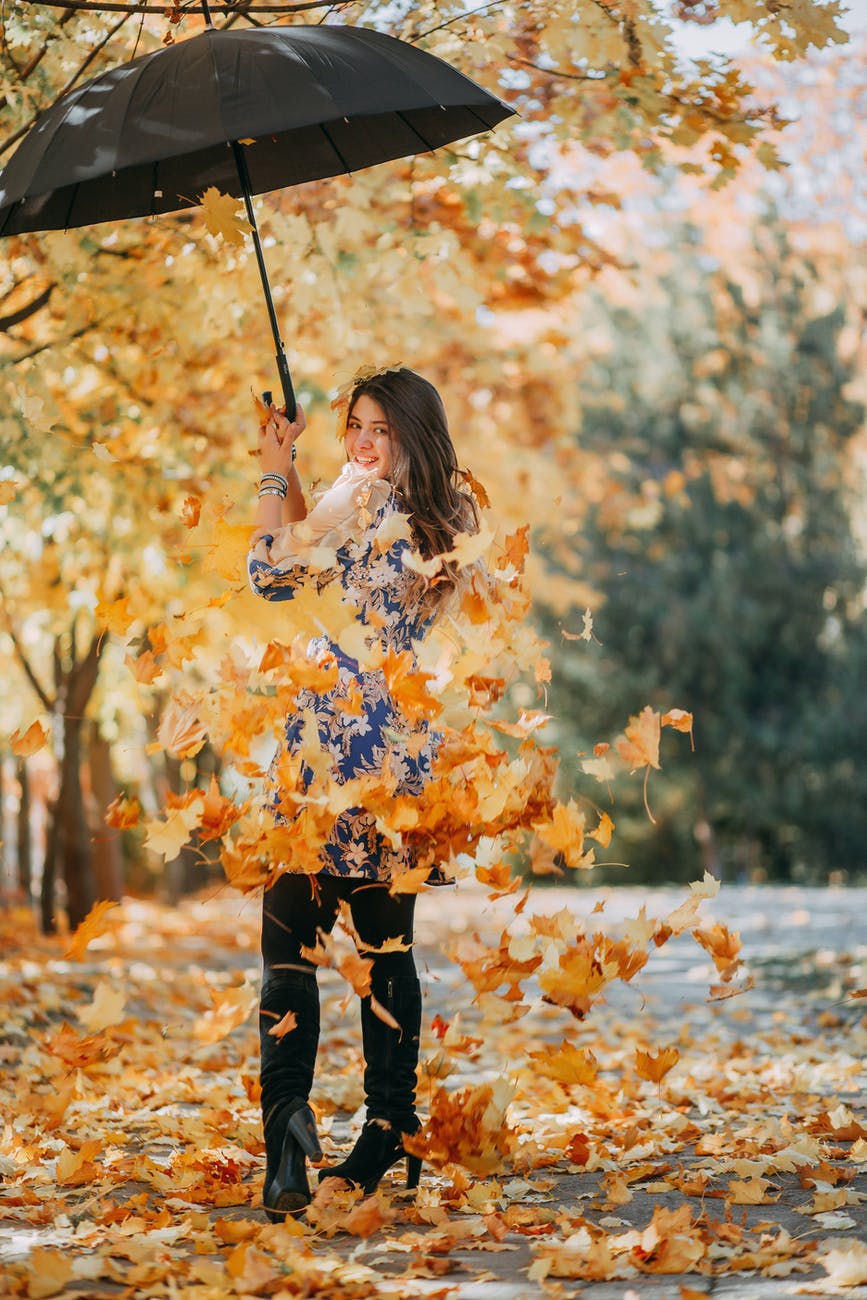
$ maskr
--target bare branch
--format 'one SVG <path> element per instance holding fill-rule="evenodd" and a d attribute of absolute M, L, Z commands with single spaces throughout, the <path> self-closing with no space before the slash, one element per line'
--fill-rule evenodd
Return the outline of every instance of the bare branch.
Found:
<path fill-rule="evenodd" d="M 47 350 L 54 348 L 62 348 L 82 337 L 90 331 L 102 325 L 108 317 L 107 316 L 88 322 L 74 332 L 60 339 L 54 339 L 36 346 L 7 361 L 2 362 L 2 367 L 17 365 Z"/>
<path fill-rule="evenodd" d="M 127 14 L 150 14 L 162 17 L 167 17 L 167 7 L 163 5 L 135 3 L 126 3 L 121 0 L 39 0 L 40 4 L 72 11 L 107 12 L 121 12 Z M 220 13 L 245 15 L 249 13 L 286 14 L 324 8 L 333 9 L 342 7 L 333 0 L 302 0 L 296 3 L 251 4 L 237 3 L 209 3 L 210 13 Z M 178 10 L 184 16 L 202 13 L 201 6 L 192 5 Z"/>
<path fill-rule="evenodd" d="M 3 621 L 21 667 L 43 706 L 47 712 L 52 713 L 56 706 L 56 699 L 52 699 L 43 688 L 18 639 L 13 626 L 5 592 L 0 585 L 0 599 L 3 609 Z"/>
<path fill-rule="evenodd" d="M 5 332 L 35 314 L 47 304 L 56 285 L 52 283 L 35 299 L 23 307 L 5 316 L 0 317 L 0 332 Z"/>
<path fill-rule="evenodd" d="M 603 82 L 608 74 L 591 73 L 585 74 L 567 72 L 558 68 L 548 68 L 521 57 L 514 56 L 509 59 L 514 64 L 530 68 L 549 76 L 579 81 Z"/>
<path fill-rule="evenodd" d="M 487 0 L 487 2 L 473 9 L 469 9 L 446 20 L 441 23 L 422 32 L 413 37 L 411 44 L 416 42 L 455 23 L 505 2 L 505 0 Z"/>
<path fill-rule="evenodd" d="M 89 66 L 121 28 L 126 21 L 125 16 L 109 30 L 103 39 L 91 50 L 73 75 L 59 93 L 56 99 L 60 98 L 73 88 Z M 5 152 L 29 131 L 44 110 L 41 109 L 26 123 L 0 144 L 0 154 Z"/>

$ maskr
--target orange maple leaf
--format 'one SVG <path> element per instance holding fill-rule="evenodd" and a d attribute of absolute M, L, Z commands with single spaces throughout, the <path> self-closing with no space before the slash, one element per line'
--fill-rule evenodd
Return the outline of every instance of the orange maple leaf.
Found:
<path fill-rule="evenodd" d="M 181 508 L 181 519 L 185 527 L 189 529 L 196 527 L 199 521 L 201 513 L 202 505 L 201 499 L 195 496 L 189 496 L 184 499 Z"/>
<path fill-rule="evenodd" d="M 114 901 L 103 900 L 95 903 L 73 933 L 69 941 L 65 956 L 74 960 L 82 960 L 85 952 L 91 941 L 109 930 L 110 926 L 106 915 L 114 908 L 118 906 Z"/>
<path fill-rule="evenodd" d="M 636 1073 L 641 1077 L 655 1083 L 659 1083 L 666 1074 L 676 1065 L 680 1056 L 678 1048 L 674 1045 L 659 1049 L 656 1053 L 646 1052 L 638 1048 L 635 1049 Z"/>
<path fill-rule="evenodd" d="M 128 829 L 138 824 L 142 810 L 140 803 L 136 798 L 123 795 L 118 795 L 106 809 L 104 819 L 107 825 L 116 829 Z"/>
<path fill-rule="evenodd" d="M 43 747 L 48 739 L 48 733 L 39 721 L 34 721 L 25 731 L 17 730 L 10 736 L 10 748 L 13 754 L 20 758 L 28 757 Z"/>

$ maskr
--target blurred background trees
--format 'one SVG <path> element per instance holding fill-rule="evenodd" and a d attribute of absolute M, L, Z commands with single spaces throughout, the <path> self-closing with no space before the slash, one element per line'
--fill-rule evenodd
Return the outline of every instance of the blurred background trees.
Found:
<path fill-rule="evenodd" d="M 859 485 L 853 470 L 852 446 L 863 425 L 864 407 L 848 395 L 856 360 L 840 354 L 847 313 L 842 302 L 817 311 L 810 297 L 818 282 L 817 268 L 790 248 L 781 224 L 770 220 L 756 230 L 759 270 L 748 294 L 722 270 L 708 271 L 692 231 L 682 231 L 681 250 L 659 286 L 660 296 L 636 309 L 610 309 L 597 297 L 590 316 L 608 343 L 582 374 L 582 446 L 608 456 L 612 480 L 573 541 L 578 570 L 600 593 L 592 646 L 562 640 L 557 617 L 545 618 L 555 650 L 553 693 L 558 702 L 558 737 L 565 755 L 588 750 L 647 699 L 657 707 L 671 701 L 696 714 L 695 753 L 673 749 L 651 799 L 656 825 L 649 824 L 639 795 L 619 794 L 621 849 L 634 871 L 653 881 L 689 879 L 700 853 L 705 869 L 724 876 L 827 879 L 829 872 L 860 872 L 867 838 L 867 626 L 864 619 L 865 563 L 852 527 Z"/>

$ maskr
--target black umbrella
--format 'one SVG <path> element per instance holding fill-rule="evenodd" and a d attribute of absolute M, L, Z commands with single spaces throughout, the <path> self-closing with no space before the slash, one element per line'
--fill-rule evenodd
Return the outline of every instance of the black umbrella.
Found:
<path fill-rule="evenodd" d="M 115 219 L 164 213 L 195 205 L 210 185 L 245 200 L 274 340 L 287 411 L 293 417 L 295 401 L 251 201 L 252 194 L 348 172 L 437 147 L 494 127 L 514 110 L 438 58 L 387 35 L 365 28 L 296 25 L 244 30 L 219 30 L 211 26 L 207 0 L 202 3 L 209 24 L 201 34 L 106 72 L 61 98 L 37 120 L 0 175 L 0 236 L 40 230 L 64 229 Z"/>

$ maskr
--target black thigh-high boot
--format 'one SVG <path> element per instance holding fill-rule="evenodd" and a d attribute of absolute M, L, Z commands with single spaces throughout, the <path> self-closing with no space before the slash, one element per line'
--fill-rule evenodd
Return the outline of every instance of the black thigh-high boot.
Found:
<path fill-rule="evenodd" d="M 266 975 L 260 1002 L 260 1064 L 261 1102 L 266 1152 L 266 1169 L 263 1198 L 266 1213 L 272 1221 L 281 1222 L 287 1213 L 296 1213 L 309 1203 L 311 1197 L 307 1178 L 305 1158 L 321 1159 L 321 1153 L 312 1110 L 308 1105 L 319 1039 L 319 996 L 315 971 L 283 970 Z M 295 1015 L 296 1026 L 280 1038 L 267 1032 L 282 1020 L 289 1011 Z"/>
<path fill-rule="evenodd" d="M 339 1177 L 371 1194 L 388 1169 L 405 1155 L 407 1160 L 407 1189 L 418 1186 L 421 1159 L 404 1151 L 401 1134 L 415 1132 L 419 1127 L 415 1106 L 416 1080 L 422 1005 L 421 990 L 417 974 L 394 975 L 378 972 L 375 964 L 372 979 L 372 994 L 401 1026 L 396 1031 L 373 1012 L 370 996 L 362 1000 L 361 1009 L 363 1049 L 365 1061 L 364 1082 L 367 1117 L 361 1133 L 350 1155 L 340 1164 L 320 1171 L 320 1178 Z"/>

